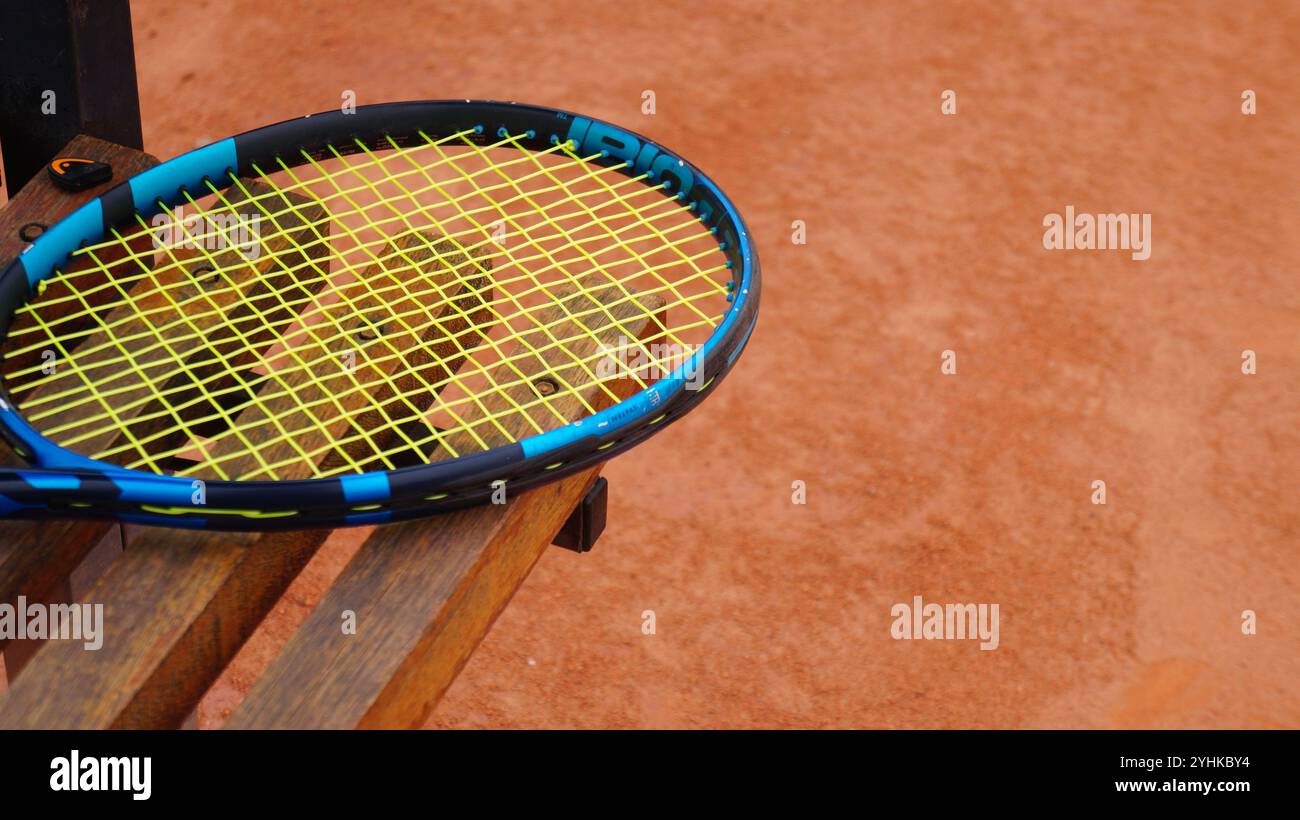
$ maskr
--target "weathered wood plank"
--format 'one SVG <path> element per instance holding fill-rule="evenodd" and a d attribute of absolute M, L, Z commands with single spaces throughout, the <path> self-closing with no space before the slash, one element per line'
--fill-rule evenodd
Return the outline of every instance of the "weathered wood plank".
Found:
<path fill-rule="evenodd" d="M 498 504 L 376 529 L 226 724 L 227 728 L 314 727 L 415 727 L 422 724 L 598 473 L 597 467 Z M 586 320 L 595 337 L 568 347 L 582 358 L 595 352 L 597 343 L 614 344 L 619 334 L 648 340 L 659 332 L 662 322 L 644 313 L 658 313 L 664 304 L 658 297 L 643 296 L 641 308 L 627 303 L 611 309 L 616 326 L 603 313 Z M 572 362 L 562 351 L 528 355 L 517 364 L 526 376 L 539 376 Z M 578 399 L 558 392 L 550 406 L 568 420 L 580 416 Z M 501 422 L 513 437 L 529 432 L 522 416 L 515 413 Z M 509 391 L 518 403 L 537 398 L 534 383 L 526 382 Z M 340 627 L 344 609 L 356 614 L 357 634 L 343 634 Z M 564 371 L 569 384 L 579 388 L 589 383 L 581 368 Z M 570 311 L 587 311 L 591 296 L 575 296 L 565 301 Z M 490 443 L 505 441 L 505 434 L 485 424 L 477 429 Z M 614 381 L 616 395 L 625 396 L 637 388 L 631 380 Z M 524 338 L 534 350 L 545 346 L 547 336 L 539 331 Z M 463 433 L 452 438 L 452 446 L 471 453 L 475 449 Z M 557 307 L 545 312 L 543 323 L 559 322 L 566 313 Z M 599 409 L 611 399 L 589 387 L 590 401 Z M 597 290 L 594 298 L 613 301 L 619 296 L 610 290 Z M 513 370 L 497 372 L 498 383 L 516 380 Z M 505 407 L 505 398 L 488 403 L 489 413 Z M 577 335 L 561 327 L 556 334 Z"/>
<path fill-rule="evenodd" d="M 46 522 L 0 521 L 0 601 L 14 603 L 19 596 L 38 601 L 53 600 L 82 559 L 98 544 L 113 525 L 105 521 L 56 521 Z M 32 222 L 50 225 L 118 182 L 156 165 L 158 161 L 148 154 L 85 136 L 77 136 L 61 151 L 61 155 L 87 157 L 112 164 L 115 178 L 102 186 L 71 194 L 56 187 L 45 174 L 38 174 L 0 210 L 0 259 L 8 259 L 20 252 L 27 243 L 19 237 L 20 228 Z M 23 462 L 4 447 L 0 447 L 0 466 L 19 466 Z M 6 672 L 12 678 L 22 664 L 16 664 Z M 0 638 L 0 651 L 4 651 L 6 641 Z"/>
<path fill-rule="evenodd" d="M 306 318 L 312 331 L 299 330 L 287 343 L 300 349 L 293 357 L 281 356 L 284 373 L 275 372 L 258 400 L 241 413 L 236 429 L 253 428 L 248 434 L 224 434 L 205 449 L 209 459 L 231 478 L 291 480 L 310 477 L 306 455 L 318 463 L 352 429 L 378 430 L 389 413 L 398 417 L 398 406 L 413 399 L 396 397 L 389 374 L 406 372 L 409 377 L 393 383 L 403 390 L 413 389 L 415 373 L 430 371 L 430 362 L 457 361 L 466 322 L 457 312 L 458 306 L 475 298 L 469 294 L 468 280 L 442 256 L 434 257 L 430 237 L 408 232 L 377 256 L 381 261 L 361 279 L 337 288 L 341 298 Z M 373 444 L 361 438 L 339 449 L 367 458 L 374 452 Z M 435 324 L 425 328 L 420 303 L 433 306 Z M 377 286 L 391 290 L 381 298 L 368 292 Z M 249 453 L 244 438 L 261 445 Z M 476 287 L 483 288 L 487 279 L 479 276 Z M 469 263 L 463 257 L 458 267 Z"/>
<path fill-rule="evenodd" d="M 76 136 L 59 155 L 84 157 L 111 164 L 115 177 L 106 184 L 78 192 L 68 192 L 56 186 L 45 173 L 37 174 L 0 212 L 0 264 L 6 265 L 30 243 L 19 235 L 24 227 L 34 223 L 48 227 L 90 200 L 127 178 L 158 164 L 153 156 L 86 136 Z M 36 326 L 30 317 L 18 316 L 14 321 L 0 350 L 4 350 L 6 374 L 41 365 L 43 350 L 37 349 L 16 355 L 15 350 L 25 346 L 24 339 L 29 338 L 23 331 Z M 120 249 L 112 248 L 103 255 L 104 270 L 86 272 L 77 280 L 79 288 L 89 289 L 108 283 L 110 275 L 137 272 L 140 266 Z M 56 278 L 49 281 L 42 297 L 53 305 L 67 305 L 63 310 L 53 307 L 42 315 L 48 318 L 82 310 L 66 284 Z M 134 255 L 148 254 L 151 249 L 150 237 L 142 234 L 128 246 Z M 87 257 L 73 257 L 65 267 L 68 272 L 83 271 L 93 266 Z M 87 311 L 77 320 L 63 326 L 70 331 L 91 327 L 95 320 Z M 86 300 L 92 307 L 116 296 L 110 288 L 102 288 Z M 17 401 L 23 399 L 23 392 L 8 384 L 11 396 Z"/>
<path fill-rule="evenodd" d="M 296 316 L 296 311 L 266 297 L 271 292 L 290 292 L 303 303 L 325 284 L 328 268 L 323 243 L 311 244 L 305 257 L 297 248 L 319 234 L 314 226 L 326 215 L 323 206 L 292 193 L 293 212 L 276 218 L 282 228 L 257 243 L 260 253 L 250 260 L 234 247 L 205 251 L 191 247 L 177 247 L 164 253 L 156 274 L 144 278 L 123 294 L 126 302 L 111 309 L 74 350 L 68 362 L 56 362 L 52 375 L 29 377 L 37 386 L 19 406 L 38 428 L 69 427 L 53 439 L 87 455 L 126 448 L 115 460 L 126 464 L 132 458 L 166 452 L 186 436 L 175 421 L 178 415 L 193 419 L 218 414 L 236 404 L 239 395 L 226 392 L 235 379 L 213 380 L 210 376 L 240 367 L 239 355 L 249 356 L 270 344 Z M 250 202 L 240 188 L 228 192 L 236 216 L 259 219 L 261 202 Z M 255 181 L 248 186 L 252 196 L 265 196 L 273 189 Z M 213 400 L 184 406 L 202 395 L 197 384 L 202 383 Z M 92 395 L 85 394 L 83 376 L 100 388 Z M 261 297 L 262 313 L 253 315 L 248 304 Z M 161 380 L 167 400 L 152 399 Z"/>
<path fill-rule="evenodd" d="M 89 600 L 104 604 L 108 634 L 101 649 L 90 654 L 69 641 L 48 645 L 40 650 L 14 685 L 0 699 L 0 727 L 176 727 L 182 723 L 209 686 L 329 533 L 328 529 L 269 534 L 192 532 L 151 528 L 142 530 L 131 546 L 88 593 Z M 412 298 L 437 304 L 438 293 L 423 288 Z M 423 342 L 436 348 L 442 341 L 435 324 Z M 433 259 L 421 262 L 433 270 L 424 276 L 446 276 Z M 337 369 L 337 362 L 321 361 L 322 366 Z M 333 379 L 333 371 L 320 374 Z"/>
<path fill-rule="evenodd" d="M 492 315 L 489 309 L 492 293 L 487 252 L 477 247 L 467 253 L 451 241 L 443 239 L 431 246 L 442 266 L 456 271 L 456 284 L 451 287 L 437 280 L 447 295 L 449 307 L 439 318 L 442 341 L 436 345 L 420 345 L 405 351 L 406 369 L 391 385 L 382 381 L 370 392 L 376 406 L 363 411 L 347 428 L 344 446 L 329 455 L 321 467 L 328 473 L 349 460 L 369 470 L 399 467 L 412 462 L 406 453 L 388 455 L 369 437 L 356 437 L 356 431 L 387 429 L 398 425 L 411 441 L 421 443 L 429 433 L 424 420 L 411 420 L 408 402 L 426 409 L 481 339 Z M 431 250 L 426 246 L 404 254 L 408 264 L 423 263 Z M 394 433 L 381 439 L 386 443 L 402 443 Z"/>

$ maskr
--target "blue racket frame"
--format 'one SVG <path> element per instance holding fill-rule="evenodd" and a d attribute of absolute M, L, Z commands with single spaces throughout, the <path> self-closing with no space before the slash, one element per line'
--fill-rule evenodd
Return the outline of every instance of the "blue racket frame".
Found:
<path fill-rule="evenodd" d="M 354 112 L 328 111 L 254 130 L 190 151 L 124 181 L 50 227 L 0 273 L 0 336 L 14 313 L 81 245 L 101 240 L 111 227 L 177 204 L 186 190 L 206 191 L 206 181 L 250 174 L 282 159 L 290 166 L 302 163 L 302 151 L 316 159 L 360 150 L 355 143 L 383 137 L 405 146 L 464 132 L 477 144 L 495 143 L 501 134 L 519 135 L 521 146 L 542 151 L 559 141 L 572 140 L 580 154 L 633 177 L 645 174 L 688 203 L 718 239 L 733 274 L 728 309 L 719 326 L 689 360 L 645 390 L 591 417 L 487 451 L 418 466 L 316 479 L 277 481 L 202 481 L 122 468 L 69 451 L 41 435 L 25 420 L 0 385 L 0 434 L 30 468 L 0 470 L 0 517 L 107 517 L 148 525 L 239 530 L 287 529 L 380 524 L 485 503 L 500 480 L 517 492 L 587 469 L 643 441 L 685 413 L 719 385 L 750 338 L 757 320 L 760 284 L 759 263 L 748 230 L 734 205 L 702 171 L 648 138 L 599 120 L 544 107 L 496 101 L 417 101 L 358 107 Z"/>

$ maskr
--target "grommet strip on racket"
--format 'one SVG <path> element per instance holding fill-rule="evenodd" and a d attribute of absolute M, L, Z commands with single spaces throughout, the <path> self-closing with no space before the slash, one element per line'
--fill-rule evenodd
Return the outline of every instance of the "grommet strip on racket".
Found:
<path fill-rule="evenodd" d="M 650 140 L 599 120 L 534 106 L 499 102 L 431 101 L 384 104 L 313 115 L 240 134 L 174 158 L 117 185 L 49 228 L 0 272 L 0 331 L 4 336 L 0 434 L 29 467 L 0 469 L 0 517 L 108 517 L 155 526 L 268 529 L 385 523 L 486 502 L 503 485 L 512 493 L 591 467 L 660 431 L 711 392 L 734 365 L 758 319 L 759 267 L 748 231 L 732 203 L 702 171 Z"/>

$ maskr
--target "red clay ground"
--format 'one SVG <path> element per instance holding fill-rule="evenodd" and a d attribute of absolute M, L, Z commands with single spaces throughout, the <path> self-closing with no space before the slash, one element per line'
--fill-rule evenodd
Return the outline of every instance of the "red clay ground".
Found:
<path fill-rule="evenodd" d="M 337 106 L 345 88 L 365 102 L 438 97 L 510 98 L 581 111 L 645 132 L 697 161 L 734 197 L 757 237 L 765 273 L 761 326 L 735 375 L 697 413 L 611 466 L 610 528 L 592 555 L 548 552 L 433 716 L 435 727 L 1292 727 L 1300 725 L 1298 609 L 1300 298 L 1296 225 L 1300 171 L 1300 7 L 1285 3 L 893 4 L 695 4 L 367 4 L 140 1 L 133 2 L 146 148 L 162 158 L 255 125 Z M 217 726 L 344 562 L 356 533 L 332 541 L 202 704 L 200 725 Z M 972 643 L 891 641 L 890 606 L 919 594 L 932 601 L 1000 603 L 1001 648 L 983 653 Z M 1080 211 L 1152 213 L 1153 256 L 1043 250 L 1041 220 L 1070 204 Z M 940 115 L 940 93 L 957 91 L 958 116 Z M 958 352 L 958 375 L 940 375 L 942 350 Z M 1244 609 L 1258 612 L 1259 635 L 1240 634 Z M 1241 115 L 1242 90 L 1258 93 L 1258 116 Z M 1258 375 L 1240 373 L 1242 350 L 1258 352 Z M 1108 482 L 1108 505 L 1089 503 L 1095 479 Z M 807 506 L 791 505 L 792 481 L 807 481 Z M 808 245 L 791 244 L 792 220 L 807 222 Z M 658 114 L 640 114 L 644 89 L 657 92 Z M 657 613 L 657 635 L 641 634 L 642 611 Z"/>

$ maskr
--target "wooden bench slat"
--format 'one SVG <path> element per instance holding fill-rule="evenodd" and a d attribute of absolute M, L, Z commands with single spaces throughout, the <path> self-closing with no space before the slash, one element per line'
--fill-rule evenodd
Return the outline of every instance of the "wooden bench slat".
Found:
<path fill-rule="evenodd" d="M 115 524 L 107 521 L 52 521 L 39 524 L 23 521 L 0 521 L 0 602 L 16 603 L 19 596 L 36 601 L 50 601 L 53 593 L 66 584 L 69 575 Z M 79 156 L 109 163 L 114 168 L 114 179 L 105 185 L 74 193 L 61 190 L 43 173 L 36 176 L 0 210 L 0 258 L 7 259 L 20 252 L 27 243 L 19 237 L 19 230 L 29 222 L 50 225 L 118 182 L 158 164 L 158 160 L 150 155 L 87 136 L 76 136 L 62 149 L 60 156 Z M 23 466 L 23 461 L 0 445 L 0 466 Z M 7 674 L 12 678 L 16 669 L 6 668 Z M 33 356 L 25 360 L 28 365 L 37 361 Z M 0 651 L 4 650 L 6 641 L 0 640 Z"/>
<path fill-rule="evenodd" d="M 0 727 L 158 728 L 178 726 L 330 532 L 323 530 L 263 534 L 203 532 L 147 528 L 86 595 L 88 601 L 104 604 L 106 636 L 101 650 L 86 653 L 77 642 L 48 643 L 33 658 L 24 673 L 0 699 Z M 436 305 L 439 295 L 428 288 L 414 294 L 414 299 Z M 422 342 L 437 347 L 444 342 L 435 324 Z M 322 358 L 320 365 L 337 370 L 339 364 Z M 446 278 L 445 270 L 423 275 Z M 436 260 L 424 259 L 423 264 L 436 265 Z M 410 339 L 407 348 L 422 340 Z M 396 361 L 382 366 L 396 368 Z"/>
<path fill-rule="evenodd" d="M 323 461 L 332 442 L 340 441 L 356 424 L 378 429 L 387 405 L 399 402 L 386 378 L 394 372 L 407 370 L 408 356 L 427 369 L 429 358 L 452 360 L 457 357 L 458 336 L 465 330 L 465 320 L 457 315 L 457 306 L 469 297 L 468 281 L 431 251 L 432 238 L 411 232 L 377 255 L 380 261 L 360 279 L 337 289 L 343 297 L 313 314 L 311 337 L 294 357 L 281 357 L 288 370 L 272 378 L 267 397 L 242 412 L 238 426 L 256 425 L 256 435 L 271 438 L 253 454 L 230 457 L 246 448 L 241 437 L 226 434 L 207 451 L 231 478 L 292 480 L 310 478 L 311 472 L 302 454 L 321 453 L 314 461 Z M 364 440 L 345 444 L 344 452 L 369 455 L 372 451 Z M 425 326 L 421 303 L 433 308 L 433 323 Z M 376 284 L 393 292 L 383 298 L 367 293 Z M 382 328 L 362 327 L 371 316 L 381 319 Z M 298 345 L 308 331 L 299 330 L 292 344 Z M 352 362 L 341 360 L 344 353 L 352 353 Z M 281 467 L 274 466 L 289 459 L 297 459 Z M 278 427 L 292 435 L 289 441 Z"/>
<path fill-rule="evenodd" d="M 423 722 L 599 472 L 598 467 L 510 499 L 505 505 L 491 505 L 427 519 L 376 528 L 230 719 L 226 728 L 417 727 Z M 647 340 L 658 334 L 662 321 L 643 312 L 658 313 L 664 304 L 658 297 L 642 296 L 644 309 L 627 303 L 611 309 L 618 327 L 601 313 L 588 320 L 596 337 L 568 347 L 584 358 L 596 350 L 597 340 L 613 345 L 620 333 Z M 561 350 L 525 357 L 518 365 L 528 377 L 571 361 Z M 551 405 L 567 419 L 579 417 L 579 403 L 574 397 L 558 393 Z M 518 413 L 502 422 L 515 437 L 531 432 Z M 343 634 L 341 616 L 345 609 L 356 613 L 357 635 Z M 531 383 L 510 390 L 516 402 L 537 398 Z M 566 314 L 556 306 L 539 314 L 546 325 L 558 321 Z M 624 378 L 613 383 L 620 397 L 635 391 L 636 382 Z M 569 369 L 568 380 L 576 388 L 590 381 L 580 370 Z M 594 388 L 589 400 L 599 409 L 611 400 Z M 573 310 L 587 310 L 584 296 L 566 300 Z M 599 290 L 597 298 L 613 302 L 620 294 Z M 501 371 L 498 383 L 519 378 L 513 371 Z M 530 346 L 540 348 L 545 337 L 538 331 Z M 504 440 L 504 433 L 493 431 L 489 442 Z M 480 425 L 483 436 L 491 427 Z"/>
<path fill-rule="evenodd" d="M 422 264 L 432 252 L 439 256 L 441 265 L 457 272 L 458 281 L 453 291 L 444 285 L 449 307 L 439 318 L 439 329 L 444 340 L 436 345 L 420 345 L 404 352 L 407 371 L 393 381 L 393 388 L 386 383 L 379 383 L 370 394 L 377 406 L 364 411 L 349 424 L 342 453 L 367 470 L 384 469 L 380 451 L 367 439 L 357 439 L 354 431 L 379 429 L 396 422 L 418 444 L 430 433 L 424 422 L 401 421 L 409 415 L 407 401 L 426 409 L 436 399 L 438 391 L 457 370 L 480 341 L 490 318 L 492 287 L 488 272 L 491 266 L 484 248 L 475 248 L 467 252 L 450 240 L 442 239 L 428 247 L 419 247 L 405 255 L 410 262 Z M 328 472 L 345 460 L 341 454 L 331 454 L 323 466 Z M 391 434 L 385 438 L 390 442 L 397 437 Z"/>
<path fill-rule="evenodd" d="M 90 158 L 113 165 L 114 178 L 104 185 L 78 192 L 67 192 L 57 187 L 45 173 L 37 174 L 0 212 L 0 257 L 5 263 L 29 244 L 19 234 L 27 223 L 38 223 L 48 227 L 122 180 L 159 164 L 152 156 L 86 136 L 76 136 L 66 145 L 60 155 Z M 117 244 L 101 251 L 103 269 L 89 270 L 96 267 L 88 256 L 72 256 L 61 269 L 68 273 L 77 273 L 77 290 L 94 292 L 85 299 L 93 307 L 117 298 L 116 289 L 107 286 L 111 276 L 129 276 L 139 273 L 140 265 Z M 79 333 L 94 326 L 96 317 L 75 298 L 73 291 L 61 277 L 47 280 L 42 299 L 48 304 L 41 314 L 46 320 L 81 313 L 74 318 L 66 318 L 59 329 L 68 333 Z M 41 331 L 29 334 L 24 331 L 39 328 L 32 316 L 19 314 L 14 320 L 0 349 L 5 352 L 6 372 L 15 372 L 43 364 L 43 347 L 22 352 Z M 152 250 L 152 241 L 148 234 L 142 233 L 132 238 L 128 246 L 132 254 L 148 256 Z M 10 382 L 7 387 L 14 400 L 21 401 L 26 391 Z"/>
<path fill-rule="evenodd" d="M 327 240 L 330 232 L 324 206 L 297 192 L 279 192 L 277 196 L 265 196 L 273 189 L 254 179 L 228 188 L 224 195 L 236 214 L 259 219 L 259 234 L 270 234 L 261 240 L 262 253 L 255 260 L 240 260 L 232 249 L 213 256 L 186 250 L 184 260 L 186 274 L 195 280 L 189 292 L 197 292 L 216 276 L 203 277 L 202 269 L 215 263 L 226 270 L 225 280 L 200 303 L 206 312 L 193 327 L 207 332 L 200 346 L 194 338 L 177 340 L 171 347 L 184 358 L 182 366 L 161 388 L 166 399 L 154 398 L 128 422 L 130 434 L 138 440 L 155 442 L 147 448 L 153 452 L 170 450 L 183 442 L 185 433 L 175 430 L 173 407 L 185 407 L 184 413 L 191 418 L 221 417 L 213 422 L 195 424 L 198 435 L 225 427 L 224 419 L 235 415 L 251 393 L 236 373 L 247 373 L 326 285 L 331 272 Z M 179 328 L 178 334 L 192 333 L 194 328 Z M 159 438 L 163 430 L 172 434 Z"/>
<path fill-rule="evenodd" d="M 293 277 L 308 291 L 320 288 L 327 272 L 316 258 L 308 265 L 287 237 L 277 235 L 264 240 L 265 252 L 255 261 L 241 260 L 238 249 L 228 248 L 207 254 L 195 248 L 178 248 L 166 256 L 158 273 L 141 281 L 125 293 L 130 301 L 109 311 L 102 321 L 110 328 L 92 332 L 72 355 L 76 368 L 56 366 L 23 403 L 35 422 L 43 415 L 54 415 L 53 425 L 99 421 L 102 432 L 74 443 L 71 448 L 89 455 L 129 443 L 121 428 L 128 428 L 133 439 L 145 441 L 144 452 L 164 452 L 172 442 L 148 438 L 156 431 L 173 427 L 172 414 L 150 399 L 155 383 L 164 372 L 182 371 L 168 381 L 176 386 L 176 395 L 169 396 L 168 404 L 182 404 L 189 397 L 179 381 L 191 367 L 200 371 L 211 354 L 204 345 L 217 346 L 235 318 L 235 310 L 269 281 L 279 290 Z M 69 389 L 82 390 L 81 372 L 103 384 L 112 393 L 100 396 L 98 402 L 61 403 L 56 397 Z M 197 301 L 193 309 L 175 303 L 197 296 L 203 286 L 202 270 L 214 264 L 229 271 L 228 278 Z M 246 323 L 251 342 L 267 344 L 292 317 L 281 315 L 264 323 Z M 300 220 L 318 221 L 324 214 L 324 208 L 294 194 L 298 225 L 288 231 L 291 237 L 307 232 Z M 247 201 L 241 190 L 232 201 L 239 215 L 260 215 L 256 204 Z M 270 187 L 254 182 L 250 192 L 255 195 L 268 193 Z M 111 407 L 116 424 L 103 417 L 106 409 Z M 74 428 L 63 436 L 80 436 L 83 430 Z M 133 368 L 122 367 L 123 357 L 129 357 Z"/>

